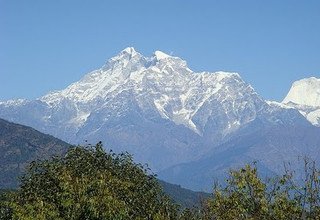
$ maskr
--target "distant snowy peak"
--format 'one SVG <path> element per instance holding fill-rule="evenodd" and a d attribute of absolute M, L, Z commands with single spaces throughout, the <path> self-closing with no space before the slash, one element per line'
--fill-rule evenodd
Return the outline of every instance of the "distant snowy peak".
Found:
<path fill-rule="evenodd" d="M 285 98 L 282 102 L 283 103 L 289 103 L 291 102 L 300 105 L 311 106 L 316 107 L 320 107 L 320 79 L 313 77 L 309 78 L 307 78 L 294 82 L 289 92 Z"/>
<path fill-rule="evenodd" d="M 103 67 L 97 70 L 90 72 L 77 82 L 73 83 L 64 90 L 52 92 L 39 99 L 51 105 L 54 105 L 66 99 L 84 103 L 91 102 L 96 99 L 103 99 L 121 88 L 126 89 L 144 90 L 150 83 L 157 84 L 168 87 L 172 87 L 175 91 L 178 84 L 186 85 L 185 86 L 195 80 L 201 81 L 202 84 L 212 85 L 218 83 L 221 79 L 231 77 L 241 78 L 237 73 L 218 72 L 216 73 L 210 73 L 206 72 L 200 73 L 195 73 L 187 67 L 186 61 L 185 61 L 178 57 L 174 57 L 160 51 L 155 51 L 151 57 L 145 57 L 138 52 L 132 47 L 128 47 L 115 56 L 109 59 Z"/>
<path fill-rule="evenodd" d="M 155 58 L 158 60 L 169 58 L 171 57 L 171 56 L 161 51 L 155 51 L 154 54 Z"/>
<path fill-rule="evenodd" d="M 125 53 L 134 55 L 138 53 L 136 52 L 135 48 L 131 47 L 129 47 L 125 48 L 122 52 L 121 50 L 121 53 Z"/>
<path fill-rule="evenodd" d="M 210 122 L 213 111 L 219 111 L 220 117 L 229 121 L 225 124 L 221 125 L 226 133 L 253 119 L 259 110 L 259 106 L 264 102 L 249 84 L 243 81 L 238 73 L 222 72 L 195 72 L 189 69 L 186 62 L 181 58 L 172 56 L 160 51 L 155 51 L 152 56 L 148 57 L 143 56 L 132 47 L 128 47 L 115 56 L 108 60 L 103 67 L 88 74 L 78 81 L 72 84 L 63 90 L 50 93 L 39 99 L 53 108 L 58 108 L 62 105 L 75 112 L 72 121 L 79 121 L 83 122 L 84 115 L 87 116 L 95 109 L 123 105 L 118 101 L 122 96 L 126 100 L 125 103 L 137 103 L 137 108 L 142 111 L 149 112 L 157 112 L 163 118 L 171 121 L 178 125 L 184 125 L 199 134 L 203 132 L 206 124 Z M 251 117 L 241 117 L 247 114 L 250 111 Z M 118 111 L 125 111 L 125 107 L 121 107 Z"/>
<path fill-rule="evenodd" d="M 301 114 L 315 126 L 320 126 L 320 79 L 313 77 L 302 79 L 301 80 L 294 82 L 289 92 L 285 98 L 282 102 L 282 104 L 287 106 L 292 107 L 300 111 Z"/>
<path fill-rule="evenodd" d="M 135 48 L 131 47 L 127 47 L 118 54 L 110 59 L 111 60 L 126 59 L 130 59 L 135 56 L 143 56 L 140 53 L 135 50 Z"/>

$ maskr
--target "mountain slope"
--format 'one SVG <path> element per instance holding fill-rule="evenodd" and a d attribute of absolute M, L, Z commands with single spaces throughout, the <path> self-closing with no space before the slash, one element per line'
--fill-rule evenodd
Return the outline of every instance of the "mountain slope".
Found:
<path fill-rule="evenodd" d="M 165 182 L 166 181 L 159 180 L 159 182 L 163 189 L 165 193 L 171 197 L 175 202 L 183 207 L 191 208 L 195 206 L 200 207 L 202 201 L 203 201 L 209 197 L 210 195 L 209 193 L 192 191 L 182 187 L 179 185 L 177 185 Z"/>
<path fill-rule="evenodd" d="M 264 175 L 272 175 L 284 173 L 284 163 L 290 163 L 290 168 L 296 171 L 296 174 L 303 173 L 302 169 L 303 165 L 303 158 L 306 157 L 320 164 L 320 128 L 313 126 L 298 119 L 293 123 L 287 125 L 280 123 L 271 125 L 263 122 L 263 117 L 250 123 L 245 128 L 238 132 L 230 139 L 216 148 L 213 152 L 208 152 L 206 157 L 190 162 L 176 165 L 164 170 L 159 173 L 160 178 L 165 179 L 170 182 L 175 183 L 180 183 L 182 186 L 196 190 L 210 191 L 213 183 L 216 179 L 223 181 L 230 168 L 240 167 L 247 163 L 257 162 L 257 164 Z M 296 81 L 282 103 L 272 102 L 266 102 L 275 109 L 287 109 L 287 113 L 292 111 L 291 115 L 297 110 L 314 125 L 319 126 L 318 122 L 309 116 L 314 115 L 320 118 L 316 113 L 319 108 L 320 92 L 320 80 L 314 77 Z M 299 124 L 298 121 L 304 122 Z M 256 123 L 260 124 L 258 127 Z"/>
<path fill-rule="evenodd" d="M 26 165 L 32 161 L 38 159 L 47 158 L 53 155 L 60 155 L 67 151 L 68 144 L 49 135 L 43 134 L 29 127 L 8 122 L 4 120 L 0 119 L 0 184 L 0 188 L 12 188 L 17 187 L 18 182 L 17 178 L 24 170 Z"/>
<path fill-rule="evenodd" d="M 179 184 L 183 187 L 195 190 L 210 192 L 215 180 L 224 181 L 228 173 L 231 168 L 239 168 L 243 166 L 247 163 L 252 163 L 256 162 L 259 169 L 263 176 L 271 176 L 284 173 L 284 165 L 290 163 L 290 169 L 295 171 L 298 177 L 302 172 L 304 156 L 314 160 L 320 165 L 320 128 L 311 125 L 301 126 L 275 126 L 266 128 L 262 130 L 254 130 L 255 125 L 249 125 L 245 131 L 240 132 L 230 140 L 219 146 L 213 151 L 207 154 L 207 156 L 195 161 L 176 165 L 162 171 L 158 174 L 159 178 L 164 179 L 169 182 Z"/>

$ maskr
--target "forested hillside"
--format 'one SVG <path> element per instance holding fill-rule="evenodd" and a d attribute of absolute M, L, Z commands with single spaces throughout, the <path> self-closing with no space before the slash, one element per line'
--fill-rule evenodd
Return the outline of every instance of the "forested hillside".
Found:
<path fill-rule="evenodd" d="M 50 135 L 44 134 L 30 127 L 16 124 L 0 119 L 0 188 L 13 188 L 17 187 L 18 183 L 17 177 L 22 174 L 26 165 L 32 161 L 39 159 L 45 159 L 55 155 L 61 155 L 66 152 L 70 145 Z"/>

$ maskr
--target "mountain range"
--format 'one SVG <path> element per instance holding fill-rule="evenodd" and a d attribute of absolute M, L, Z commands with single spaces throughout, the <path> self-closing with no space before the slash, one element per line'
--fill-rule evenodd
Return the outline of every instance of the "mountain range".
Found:
<path fill-rule="evenodd" d="M 219 72 L 195 72 L 188 68 L 186 61 L 157 51 L 150 57 L 143 56 L 133 48 L 129 47 L 107 61 L 100 69 L 90 72 L 81 79 L 62 90 L 52 92 L 35 100 L 12 100 L 0 102 L 0 117 L 10 121 L 30 126 L 73 144 L 80 144 L 86 141 L 93 143 L 100 141 L 117 152 L 126 151 L 132 153 L 139 162 L 148 163 L 152 170 L 157 172 L 162 179 L 195 190 L 210 190 L 214 179 L 222 177 L 229 168 L 240 166 L 247 162 L 257 161 L 259 166 L 267 173 L 280 173 L 283 169 L 283 162 L 295 162 L 299 156 L 308 156 L 318 161 L 320 157 L 320 79 L 313 77 L 296 81 L 282 103 L 265 100 L 246 82 L 237 73 Z"/>

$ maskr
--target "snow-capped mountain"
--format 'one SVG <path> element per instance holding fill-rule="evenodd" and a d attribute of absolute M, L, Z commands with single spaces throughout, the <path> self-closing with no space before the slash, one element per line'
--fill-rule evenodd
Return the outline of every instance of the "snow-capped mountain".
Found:
<path fill-rule="evenodd" d="M 294 82 L 289 92 L 285 98 L 282 103 L 286 105 L 297 109 L 313 124 L 320 127 L 320 80 L 314 77 L 310 77 L 312 78 L 307 78 Z"/>
<path fill-rule="evenodd" d="M 203 114 L 199 115 L 199 110 L 204 111 L 203 107 L 214 99 L 221 105 L 223 111 L 230 119 L 227 124 L 222 125 L 225 134 L 237 128 L 242 123 L 252 120 L 249 116 L 245 118 L 237 118 L 236 115 L 244 111 L 255 112 L 254 102 L 262 102 L 251 86 L 243 82 L 239 75 L 236 73 L 219 72 L 213 73 L 204 72 L 200 73 L 194 73 L 187 67 L 186 62 L 177 57 L 172 57 L 160 51 L 156 51 L 152 57 L 144 57 L 132 48 L 127 48 L 118 55 L 110 59 L 102 68 L 87 75 L 78 82 L 73 84 L 64 90 L 48 94 L 39 100 L 54 108 L 64 102 L 71 101 L 74 105 L 76 114 L 73 114 L 69 122 L 77 127 L 85 124 L 93 109 L 109 108 L 116 108 L 112 114 L 117 114 L 118 117 L 121 112 L 126 110 L 125 107 L 127 101 L 134 100 L 137 108 L 143 111 L 173 122 L 177 125 L 182 125 L 190 129 L 199 135 L 203 135 L 204 129 L 210 113 Z M 235 100 L 237 96 L 250 98 L 249 102 L 242 100 Z M 108 117 L 114 117 L 115 115 L 105 115 L 103 120 L 108 120 Z M 116 97 L 126 99 L 118 102 Z M 231 111 L 230 104 L 232 104 L 233 111 Z M 125 95 L 133 97 L 123 97 Z"/>
<path fill-rule="evenodd" d="M 154 171 L 159 171 L 181 163 L 199 160 L 221 151 L 221 147 L 228 149 L 227 143 L 233 143 L 240 138 L 242 143 L 256 135 L 266 134 L 274 128 L 278 129 L 278 135 L 285 134 L 288 128 L 296 127 L 305 129 L 314 128 L 297 110 L 284 104 L 267 102 L 255 92 L 255 90 L 236 73 L 220 72 L 195 72 L 189 69 L 186 62 L 180 58 L 171 56 L 159 51 L 148 57 L 143 56 L 132 48 L 127 48 L 111 58 L 99 69 L 87 74 L 83 78 L 60 91 L 52 92 L 35 100 L 12 100 L 0 103 L 0 117 L 18 123 L 27 125 L 71 143 L 83 143 L 86 139 L 90 144 L 102 140 L 106 146 L 118 151 L 126 150 L 133 154 L 138 161 L 148 163 Z M 274 163 L 276 159 L 265 158 L 264 154 L 270 156 L 276 153 L 274 143 L 263 141 L 259 145 L 262 151 L 259 157 L 265 166 Z M 306 141 L 297 152 L 301 154 L 307 153 L 314 148 L 315 144 Z M 290 150 L 290 143 L 282 143 L 281 147 L 288 146 L 282 152 Z M 256 159 L 258 154 L 256 153 L 247 158 Z"/>

